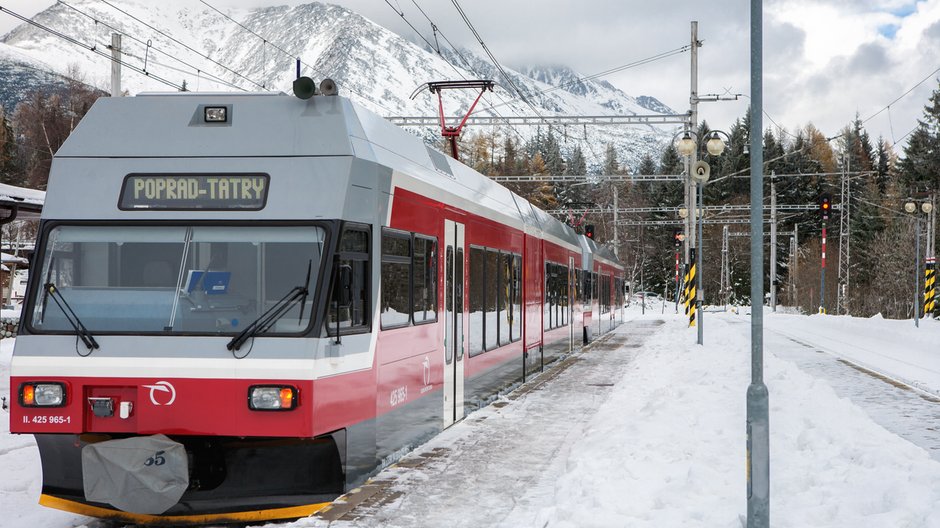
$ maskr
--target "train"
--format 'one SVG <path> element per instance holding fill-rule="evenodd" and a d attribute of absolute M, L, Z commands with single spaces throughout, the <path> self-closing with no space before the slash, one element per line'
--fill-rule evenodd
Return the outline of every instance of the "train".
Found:
<path fill-rule="evenodd" d="M 11 363 L 10 432 L 35 435 L 42 466 L 41 505 L 85 515 L 139 524 L 187 525 L 291 519 L 311 515 L 404 454 L 509 389 L 530 379 L 552 362 L 623 323 L 624 270 L 615 254 L 503 187 L 345 97 L 326 91 L 305 99 L 281 93 L 154 93 L 99 99 L 54 156 L 19 331 Z"/>

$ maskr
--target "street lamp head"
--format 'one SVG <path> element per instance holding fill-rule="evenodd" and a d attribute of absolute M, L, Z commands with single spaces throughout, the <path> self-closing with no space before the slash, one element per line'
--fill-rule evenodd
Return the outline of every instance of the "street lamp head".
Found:
<path fill-rule="evenodd" d="M 680 218 L 684 219 L 688 217 L 688 209 L 683 207 L 678 210 L 678 215 L 679 213 Z"/>
<path fill-rule="evenodd" d="M 910 201 L 904 204 L 904 210 L 908 213 L 914 213 L 916 210 L 916 205 L 914 202 Z"/>
<path fill-rule="evenodd" d="M 678 153 L 683 156 L 687 157 L 691 156 L 694 152 L 696 147 L 696 142 L 691 138 L 690 134 L 687 130 L 680 141 L 676 145 Z"/>
<path fill-rule="evenodd" d="M 721 155 L 725 148 L 725 144 L 717 132 L 712 132 L 709 137 L 706 143 L 706 148 L 709 153 L 713 156 L 717 156 Z"/>
<path fill-rule="evenodd" d="M 929 202 L 923 202 L 921 205 L 921 209 L 923 213 L 928 214 L 932 213 L 931 212 L 933 207 L 931 203 Z"/>

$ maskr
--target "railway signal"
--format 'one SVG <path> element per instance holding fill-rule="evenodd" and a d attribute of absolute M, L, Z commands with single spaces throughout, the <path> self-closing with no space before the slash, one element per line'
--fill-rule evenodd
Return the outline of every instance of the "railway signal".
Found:
<path fill-rule="evenodd" d="M 825 305 L 825 280 L 826 258 L 827 229 L 826 222 L 829 218 L 829 214 L 831 209 L 831 197 L 828 195 L 822 195 L 819 200 L 819 210 L 822 223 L 821 253 L 820 290 L 819 314 L 826 314 Z"/>
<path fill-rule="evenodd" d="M 585 226 L 585 233 L 584 233 L 586 237 L 591 239 L 595 239 L 595 226 L 592 224 L 588 224 L 586 225 Z"/>
<path fill-rule="evenodd" d="M 827 195 L 820 196 L 819 205 L 819 210 L 822 220 L 828 220 L 831 209 L 831 197 Z"/>

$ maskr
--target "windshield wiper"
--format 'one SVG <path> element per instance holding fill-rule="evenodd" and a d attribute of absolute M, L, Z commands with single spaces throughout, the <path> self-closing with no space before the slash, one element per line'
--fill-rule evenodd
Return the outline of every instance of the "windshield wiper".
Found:
<path fill-rule="evenodd" d="M 230 340 L 225 347 L 229 350 L 236 351 L 250 338 L 267 331 L 282 317 L 301 299 L 305 300 L 308 293 L 308 288 L 300 286 L 295 286 L 283 297 L 251 323 L 241 332 Z"/>
<path fill-rule="evenodd" d="M 101 348 L 90 332 L 87 328 L 86 328 L 54 283 L 49 283 L 45 284 L 44 289 L 56 303 L 79 337 L 89 350 Z"/>

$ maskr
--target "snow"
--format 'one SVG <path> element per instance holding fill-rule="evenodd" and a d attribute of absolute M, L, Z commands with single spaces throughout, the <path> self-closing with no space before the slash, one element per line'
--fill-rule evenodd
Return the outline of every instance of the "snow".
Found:
<path fill-rule="evenodd" d="M 388 484 L 392 497 L 354 520 L 314 518 L 265 526 L 349 528 L 367 526 L 506 526 L 586 527 L 743 526 L 746 512 L 745 451 L 745 392 L 750 380 L 750 318 L 742 313 L 705 313 L 704 346 L 695 345 L 696 330 L 687 328 L 683 316 L 635 307 L 628 310 L 628 322 L 561 369 L 468 417 L 406 457 L 428 462 L 388 467 L 374 479 Z M 927 453 L 940 447 L 935 394 L 940 394 L 940 354 L 928 352 L 940 336 L 940 323 L 924 320 L 918 330 L 911 321 L 765 314 L 765 381 L 770 393 L 771 522 L 774 527 L 940 527 L 940 462 Z M 8 435 L 7 415 L 0 412 L 1 527 L 94 525 L 92 520 L 36 506 L 40 477 L 38 455 L 30 437 Z M 0 394 L 9 395 L 10 339 L 0 341 Z M 844 364 L 844 360 L 918 386 L 916 391 Z M 898 405 L 906 406 L 890 420 L 879 418 Z M 916 430 L 926 442 L 906 440 Z"/>
<path fill-rule="evenodd" d="M 41 206 L 44 202 L 45 198 L 45 193 L 44 191 L 0 183 L 0 201 L 6 201 L 19 202 Z"/>

